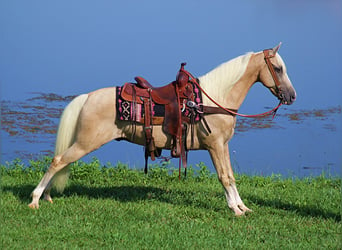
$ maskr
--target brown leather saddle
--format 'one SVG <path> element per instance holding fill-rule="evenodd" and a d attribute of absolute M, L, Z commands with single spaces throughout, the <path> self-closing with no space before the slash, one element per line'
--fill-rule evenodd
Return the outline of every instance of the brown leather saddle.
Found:
<path fill-rule="evenodd" d="M 200 119 L 195 120 L 194 117 L 201 113 L 198 103 L 198 89 L 194 90 L 196 87 L 189 79 L 189 75 L 185 72 L 184 67 L 187 63 L 182 63 L 179 71 L 177 75 L 176 80 L 162 87 L 153 87 L 148 81 L 141 77 L 135 77 L 136 83 L 127 83 L 122 87 L 120 95 L 122 99 L 132 103 L 132 113 L 136 112 L 138 105 L 143 106 L 143 119 L 138 121 L 144 124 L 145 140 L 145 172 L 147 172 L 147 163 L 149 155 L 153 161 L 160 155 L 161 149 L 156 148 L 152 134 L 153 125 L 161 125 L 164 132 L 172 136 L 172 140 L 171 157 L 181 157 L 183 167 L 186 167 L 186 132 L 189 124 L 192 125 Z M 152 106 L 159 105 L 164 106 L 165 111 L 163 119 L 155 119 Z M 183 115 L 185 110 L 187 110 L 187 115 Z M 135 115 L 133 115 L 133 120 Z M 191 130 L 193 130 L 191 125 Z"/>

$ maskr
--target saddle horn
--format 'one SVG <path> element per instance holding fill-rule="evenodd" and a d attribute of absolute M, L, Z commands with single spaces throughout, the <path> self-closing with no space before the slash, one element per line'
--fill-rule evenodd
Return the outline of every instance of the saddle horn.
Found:
<path fill-rule="evenodd" d="M 176 80 L 177 83 L 179 87 L 183 87 L 184 86 L 188 83 L 189 79 L 188 73 L 187 75 L 184 71 L 184 66 L 186 65 L 185 61 L 184 63 L 181 63 L 181 67 L 177 75 Z"/>

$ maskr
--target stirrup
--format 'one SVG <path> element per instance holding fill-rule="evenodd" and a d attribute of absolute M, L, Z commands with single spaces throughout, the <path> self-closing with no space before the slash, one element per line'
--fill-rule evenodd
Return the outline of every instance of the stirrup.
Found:
<path fill-rule="evenodd" d="M 179 158 L 181 154 L 181 147 L 179 138 L 175 138 L 174 141 L 171 151 L 171 156 L 175 158 Z"/>

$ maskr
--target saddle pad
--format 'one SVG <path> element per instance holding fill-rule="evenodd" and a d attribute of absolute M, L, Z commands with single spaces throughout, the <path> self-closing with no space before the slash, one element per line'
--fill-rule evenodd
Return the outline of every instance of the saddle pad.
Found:
<path fill-rule="evenodd" d="M 118 86 L 120 87 L 116 87 L 116 101 L 117 119 L 124 121 L 128 121 L 143 122 L 144 112 L 144 105 L 138 103 L 134 103 L 126 100 L 122 98 L 121 94 L 122 92 L 123 86 Z M 152 111 L 153 117 L 165 117 L 165 106 L 163 105 L 152 102 Z M 196 104 L 200 106 L 200 111 L 202 111 L 202 96 L 199 90 L 196 85 L 193 85 L 194 92 L 194 100 Z M 193 113 L 191 109 L 186 106 L 183 112 L 183 117 L 186 117 L 190 118 Z M 196 122 L 200 121 L 201 117 L 200 113 L 196 112 L 195 114 L 194 121 Z M 134 109 L 133 105 L 137 105 Z"/>
<path fill-rule="evenodd" d="M 135 112 L 135 120 L 134 117 L 134 106 L 133 108 L 134 103 L 124 100 L 121 96 L 122 87 L 116 87 L 116 103 L 117 117 L 119 120 L 126 121 L 132 121 L 141 122 L 143 117 L 144 117 L 144 105 L 137 103 L 134 104 L 136 105 Z M 165 109 L 164 105 L 160 105 L 158 104 L 152 103 L 152 112 L 153 116 L 158 117 L 164 117 L 165 113 Z"/>

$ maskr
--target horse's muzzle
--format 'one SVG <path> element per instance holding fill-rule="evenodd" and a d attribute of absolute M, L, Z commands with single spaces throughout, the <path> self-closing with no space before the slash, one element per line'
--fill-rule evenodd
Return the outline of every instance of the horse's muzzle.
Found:
<path fill-rule="evenodd" d="M 290 91 L 282 92 L 279 94 L 279 100 L 281 100 L 282 104 L 290 105 L 293 104 L 293 103 L 296 99 L 296 92 L 293 90 Z"/>

